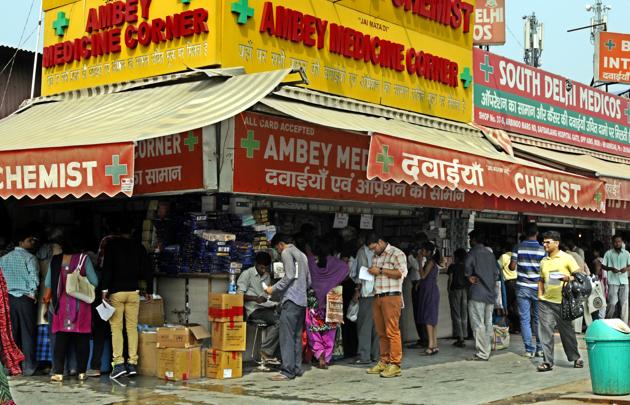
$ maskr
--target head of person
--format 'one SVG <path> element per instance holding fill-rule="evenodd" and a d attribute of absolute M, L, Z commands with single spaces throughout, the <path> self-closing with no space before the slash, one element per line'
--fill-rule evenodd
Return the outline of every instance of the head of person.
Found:
<path fill-rule="evenodd" d="M 507 241 L 501 244 L 501 248 L 502 254 L 506 254 L 507 253 L 511 254 L 512 250 L 512 243 Z"/>
<path fill-rule="evenodd" d="M 29 250 L 34 250 L 37 245 L 38 239 L 35 232 L 27 228 L 17 230 L 16 235 L 16 245 L 24 249 Z"/>
<path fill-rule="evenodd" d="M 567 250 L 572 251 L 576 248 L 574 237 L 570 235 L 563 237 L 563 243 Z"/>
<path fill-rule="evenodd" d="M 281 233 L 278 233 L 272 238 L 271 245 L 274 249 L 280 253 L 281 253 L 292 243 L 292 239 L 289 235 Z"/>
<path fill-rule="evenodd" d="M 59 240 L 59 245 L 61 246 L 62 252 L 65 255 L 80 254 L 83 250 L 83 241 L 79 232 L 76 228 L 72 227 L 64 230 Z"/>
<path fill-rule="evenodd" d="M 425 232 L 418 232 L 415 236 L 415 243 L 419 246 L 421 246 L 426 242 L 430 240 Z"/>
<path fill-rule="evenodd" d="M 258 252 L 255 257 L 255 267 L 258 274 L 262 276 L 264 273 L 269 271 L 272 261 L 271 256 L 266 252 Z"/>
<path fill-rule="evenodd" d="M 612 237 L 612 244 L 614 249 L 618 251 L 620 251 L 623 247 L 623 239 L 621 235 L 617 234 Z"/>
<path fill-rule="evenodd" d="M 532 222 L 528 222 L 525 226 L 523 232 L 525 238 L 530 239 L 536 239 L 538 235 L 538 229 L 537 224 Z"/>
<path fill-rule="evenodd" d="M 366 239 L 366 244 L 371 251 L 378 255 L 382 254 L 386 248 L 388 244 L 383 238 L 380 234 L 374 233 L 370 233 Z"/>
<path fill-rule="evenodd" d="M 560 233 L 556 231 L 548 231 L 543 234 L 543 245 L 545 250 L 548 254 L 552 254 L 556 252 L 560 249 L 561 237 Z"/>
<path fill-rule="evenodd" d="M 601 257 L 603 254 L 604 250 L 604 246 L 602 242 L 600 241 L 595 241 L 592 243 L 591 250 L 594 257 Z"/>
<path fill-rule="evenodd" d="M 477 230 L 473 230 L 468 234 L 471 247 L 473 247 L 477 245 L 481 245 L 485 244 L 485 236 L 482 232 Z"/>
<path fill-rule="evenodd" d="M 441 256 L 439 249 L 437 249 L 434 243 L 429 241 L 427 241 L 422 244 L 420 248 L 420 252 L 422 256 L 433 260 L 437 263 L 439 263 Z"/>
<path fill-rule="evenodd" d="M 322 268 L 326 267 L 327 263 L 327 258 L 333 255 L 333 241 L 334 239 L 330 237 L 323 237 L 316 242 L 314 248 L 313 252 L 317 257 L 317 265 Z"/>
<path fill-rule="evenodd" d="M 453 254 L 454 258 L 454 261 L 458 263 L 463 263 L 465 260 L 467 256 L 467 252 L 466 250 L 462 248 L 457 248 Z"/>

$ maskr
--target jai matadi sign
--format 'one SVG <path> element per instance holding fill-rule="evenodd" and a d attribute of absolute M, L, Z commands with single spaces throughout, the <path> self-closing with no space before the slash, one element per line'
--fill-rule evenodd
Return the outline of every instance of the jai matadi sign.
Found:
<path fill-rule="evenodd" d="M 182 71 L 191 68 L 219 64 L 219 47 L 221 2 L 217 0 L 162 0 L 158 1 L 146 0 L 107 1 L 101 0 L 44 0 L 44 41 L 42 75 L 42 96 L 76 89 L 132 80 L 152 76 Z"/>
<path fill-rule="evenodd" d="M 303 67 L 309 80 L 308 88 L 370 102 L 464 122 L 471 116 L 472 96 L 471 75 L 472 23 L 474 2 L 434 0 L 420 1 L 401 0 L 361 1 L 345 0 L 337 3 L 326 0 L 316 0 L 295 2 L 255 0 L 232 2 L 232 15 L 224 18 L 222 60 L 226 66 L 243 66 L 249 72 L 295 67 Z"/>
<path fill-rule="evenodd" d="M 596 33 L 595 42 L 594 73 L 594 78 L 596 81 L 609 82 L 630 83 L 630 34 L 622 33 L 615 33 L 603 31 Z"/>
<path fill-rule="evenodd" d="M 474 45 L 502 45 L 506 43 L 505 4 L 505 0 L 478 0 L 475 12 L 474 35 Z"/>
<path fill-rule="evenodd" d="M 478 49 L 474 49 L 474 122 L 486 126 L 622 156 L 630 157 L 630 100 L 500 56 Z"/>
<path fill-rule="evenodd" d="M 472 57 L 474 0 L 427 0 L 423 1 L 399 0 L 364 1 L 346 0 L 337 3 L 326 0 L 301 2 L 254 0 L 128 0 L 124 1 L 82 0 L 44 0 L 45 20 L 42 89 L 44 95 L 210 66 L 235 67 L 243 66 L 248 73 L 287 68 L 303 67 L 309 80 L 307 87 L 320 91 L 469 123 L 472 113 Z"/>
<path fill-rule="evenodd" d="M 134 154 L 134 143 L 122 143 L 71 147 L 21 150 L 0 152 L 0 197 L 5 199 L 11 197 L 21 198 L 27 196 L 31 198 L 42 196 L 46 198 L 57 196 L 62 198 L 68 196 L 81 197 L 87 194 L 94 197 L 104 194 L 110 197 L 120 193 L 131 196 L 133 192 Z"/>

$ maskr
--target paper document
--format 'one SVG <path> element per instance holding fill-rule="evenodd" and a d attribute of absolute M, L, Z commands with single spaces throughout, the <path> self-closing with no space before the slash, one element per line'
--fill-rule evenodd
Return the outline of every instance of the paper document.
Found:
<path fill-rule="evenodd" d="M 368 272 L 368 268 L 364 266 L 362 266 L 359 271 L 359 279 L 361 280 L 370 281 L 374 281 L 374 276 Z"/>
<path fill-rule="evenodd" d="M 96 309 L 99 315 L 103 321 L 108 321 L 113 315 L 116 309 L 105 301 L 103 301 Z"/>

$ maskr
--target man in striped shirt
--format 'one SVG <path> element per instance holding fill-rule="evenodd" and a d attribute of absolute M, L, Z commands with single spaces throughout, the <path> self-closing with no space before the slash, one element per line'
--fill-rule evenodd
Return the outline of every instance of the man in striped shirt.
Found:
<path fill-rule="evenodd" d="M 539 337 L 538 330 L 538 285 L 540 278 L 540 263 L 546 254 L 543 246 L 537 241 L 538 231 L 537 227 L 535 223 L 528 223 L 525 227 L 524 232 L 526 239 L 521 242 L 512 253 L 512 258 L 509 268 L 517 271 L 516 294 L 521 326 L 521 332 L 526 352 L 525 356 L 531 358 L 535 356 L 542 357 L 542 348 Z M 532 332 L 536 339 L 536 345 L 534 346 L 532 339 Z"/>

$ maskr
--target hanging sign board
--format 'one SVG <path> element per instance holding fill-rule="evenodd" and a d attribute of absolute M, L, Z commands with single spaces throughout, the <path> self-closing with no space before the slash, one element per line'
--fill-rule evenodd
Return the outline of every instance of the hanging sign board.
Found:
<path fill-rule="evenodd" d="M 630 34 L 622 33 L 616 33 L 601 31 L 596 34 L 595 43 L 594 72 L 594 80 L 604 82 L 630 83 Z"/>
<path fill-rule="evenodd" d="M 475 9 L 474 40 L 474 45 L 502 45 L 506 43 L 505 4 L 505 0 L 479 0 Z"/>

